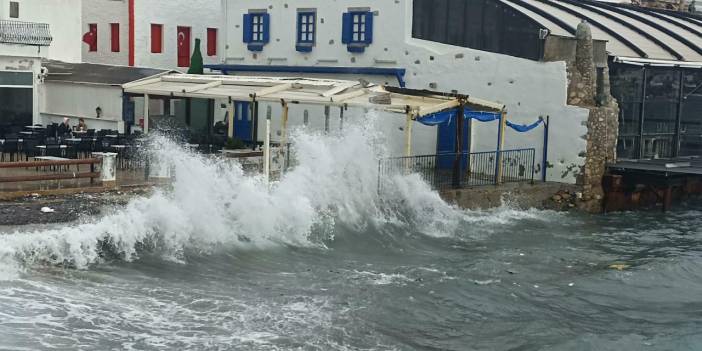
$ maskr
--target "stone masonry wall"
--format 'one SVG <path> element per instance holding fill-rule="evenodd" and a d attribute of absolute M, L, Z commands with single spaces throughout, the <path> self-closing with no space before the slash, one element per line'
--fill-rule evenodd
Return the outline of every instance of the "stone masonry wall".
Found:
<path fill-rule="evenodd" d="M 587 134 L 583 136 L 587 143 L 586 150 L 584 154 L 585 162 L 577 177 L 577 184 L 582 187 L 582 191 L 575 194 L 576 206 L 583 210 L 590 212 L 597 212 L 601 211 L 604 192 L 602 188 L 602 180 L 606 170 L 607 163 L 616 160 L 616 143 L 618 132 L 618 125 L 619 107 L 610 93 L 608 66 L 602 67 L 601 77 L 598 76 L 593 57 L 593 43 L 590 28 L 585 21 L 578 26 L 576 36 L 577 42 L 575 62 L 568 62 L 569 79 L 568 104 L 586 108 L 590 111 L 587 123 Z"/>

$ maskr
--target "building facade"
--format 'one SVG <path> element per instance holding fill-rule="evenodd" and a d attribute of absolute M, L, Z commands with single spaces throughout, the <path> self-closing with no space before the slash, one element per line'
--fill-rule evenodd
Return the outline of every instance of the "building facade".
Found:
<path fill-rule="evenodd" d="M 506 104 L 509 120 L 516 124 L 530 124 L 542 117 L 550 116 L 552 130 L 564 131 L 550 136 L 548 180 L 575 183 L 577 175 L 573 171 L 584 165 L 587 127 L 588 110 L 567 104 L 568 75 L 566 62 L 547 62 L 477 49 L 417 38 L 420 24 L 415 15 L 422 5 L 410 0 L 380 2 L 359 0 L 339 2 L 309 1 L 297 8 L 294 3 L 282 4 L 271 1 L 226 1 L 227 48 L 223 57 L 226 65 L 218 68 L 228 73 L 293 75 L 301 74 L 345 78 L 355 77 L 387 85 L 405 85 L 409 88 L 462 93 Z M 416 126 L 413 131 L 414 154 L 431 154 L 454 150 L 456 133 L 442 133 L 442 127 Z M 470 131 L 468 149 L 475 152 L 495 150 L 498 137 L 497 123 L 474 122 Z M 526 133 L 507 130 L 505 138 L 506 148 L 536 148 L 537 166 L 543 162 L 543 128 Z M 402 127 L 404 121 L 388 119 L 383 129 L 391 133 Z M 291 110 L 290 122 L 302 124 L 304 110 Z M 516 39 L 525 47 L 533 35 L 539 41 L 539 29 Z M 401 137 L 391 147 L 396 155 L 401 153 Z M 273 116 L 279 115 L 279 106 L 271 106 Z M 486 27 L 484 34 L 492 33 L 503 34 Z M 309 115 L 323 115 L 324 111 L 310 111 Z M 436 31 L 446 31 L 436 22 Z M 543 170 L 538 166 L 537 177 L 541 177 Z M 541 54 L 537 45 L 533 56 Z M 490 38 L 497 46 L 500 39 Z M 316 122 L 319 129 L 326 123 Z M 274 131 L 280 124 L 274 120 Z"/>
<path fill-rule="evenodd" d="M 13 132 L 12 128 L 32 124 L 39 119 L 39 87 L 43 80 L 44 73 L 41 66 L 41 60 L 49 55 L 52 38 L 49 24 L 30 21 L 32 18 L 23 12 L 31 9 L 30 5 L 26 7 L 20 5 L 35 4 L 31 2 L 16 2 L 0 1 L 0 134 Z"/>
<path fill-rule="evenodd" d="M 222 41 L 223 16 L 220 0 L 180 0 L 170 1 L 148 0 L 92 0 L 82 2 L 82 45 L 81 54 L 83 62 L 186 70 L 197 40 L 200 40 L 204 63 L 218 63 L 223 46 Z M 76 41 L 81 42 L 79 36 Z"/>

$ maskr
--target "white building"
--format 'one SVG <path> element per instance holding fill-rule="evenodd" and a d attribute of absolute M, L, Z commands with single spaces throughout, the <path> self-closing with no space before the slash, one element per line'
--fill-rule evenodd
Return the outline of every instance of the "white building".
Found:
<path fill-rule="evenodd" d="M 211 67 L 227 73 L 297 75 L 319 75 L 339 78 L 360 77 L 378 83 L 449 92 L 453 91 L 506 104 L 509 120 L 519 124 L 530 124 L 542 116 L 551 116 L 552 129 L 564 132 L 551 134 L 549 161 L 553 166 L 547 175 L 550 180 L 574 182 L 576 177 L 567 170 L 583 165 L 586 143 L 582 136 L 588 133 L 585 124 L 589 110 L 567 105 L 568 78 L 566 62 L 544 62 L 413 38 L 413 0 L 383 1 L 351 0 L 340 2 L 313 0 L 298 4 L 256 0 L 230 0 L 225 3 L 227 39 L 223 60 L 225 65 Z M 414 154 L 431 154 L 452 150 L 455 140 L 447 140 L 452 133 L 442 133 L 441 128 L 418 126 L 414 130 Z M 494 151 L 497 143 L 497 124 L 474 122 L 470 132 L 470 151 Z M 506 136 L 506 148 L 536 148 L 537 166 L 542 160 L 543 129 L 539 128 L 529 133 L 518 133 L 508 129 Z M 302 122 L 302 110 L 295 112 L 291 110 L 291 123 Z M 384 129 L 391 131 L 402 127 L 403 121 L 390 122 Z M 401 155 L 402 138 L 398 137 L 394 150 Z M 279 106 L 272 106 L 274 116 L 279 114 Z M 320 115 L 324 112 L 314 110 L 311 114 Z M 280 124 L 274 120 L 274 129 Z"/>
<path fill-rule="evenodd" d="M 220 0 L 83 0 L 82 5 L 82 32 L 85 40 L 82 44 L 81 55 L 84 62 L 186 70 L 197 39 L 200 39 L 202 56 L 205 63 L 217 63 L 223 47 L 222 35 L 223 21 L 223 14 Z M 81 37 L 74 39 L 79 43 Z"/>
<path fill-rule="evenodd" d="M 89 129 L 99 130 L 103 129 L 116 130 L 122 133 L 127 132 L 127 127 L 137 124 L 142 115 L 143 107 L 143 99 L 133 99 L 123 93 L 122 85 L 127 83 L 156 76 L 168 72 L 163 70 L 85 63 L 67 63 L 56 61 L 43 61 L 46 72 L 46 76 L 40 90 L 40 119 L 38 123 L 45 125 L 53 123 L 59 123 L 65 118 L 70 118 L 70 125 L 76 125 L 79 119 L 84 119 Z"/>
<path fill-rule="evenodd" d="M 49 46 L 52 42 L 48 24 L 20 21 L 14 20 L 17 8 L 13 4 L 13 11 L 9 11 L 9 4 L 4 2 L 0 16 L 0 134 L 12 132 L 12 126 L 23 126 L 31 124 L 39 118 L 39 101 L 38 88 L 41 78 L 41 59 L 47 56 Z"/>
<path fill-rule="evenodd" d="M 82 34 L 81 21 L 81 0 L 0 0 L 0 20 L 14 21 L 47 24 L 50 29 L 53 40 L 44 55 L 49 59 L 69 62 L 81 62 L 81 47 L 80 38 Z"/>

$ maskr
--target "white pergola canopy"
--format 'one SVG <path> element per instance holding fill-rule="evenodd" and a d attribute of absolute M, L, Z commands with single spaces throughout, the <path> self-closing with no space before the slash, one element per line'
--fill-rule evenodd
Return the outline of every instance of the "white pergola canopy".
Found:
<path fill-rule="evenodd" d="M 353 81 L 309 78 L 260 77 L 217 75 L 195 75 L 170 73 L 157 77 L 127 83 L 122 86 L 126 93 L 143 95 L 181 97 L 209 99 L 228 99 L 238 101 L 248 101 L 281 102 L 333 106 L 358 107 L 411 115 L 413 119 L 429 114 L 458 107 L 461 101 L 454 96 L 426 93 L 413 95 L 409 89 L 405 95 L 402 89 L 393 89 L 392 93 L 382 86 Z M 464 103 L 487 111 L 501 111 L 505 105 L 465 96 Z"/>

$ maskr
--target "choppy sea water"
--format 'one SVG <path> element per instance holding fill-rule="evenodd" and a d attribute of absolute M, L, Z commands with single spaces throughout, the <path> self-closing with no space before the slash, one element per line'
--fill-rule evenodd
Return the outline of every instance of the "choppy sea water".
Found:
<path fill-rule="evenodd" d="M 0 237 L 0 349 L 15 350 L 173 350 L 701 350 L 702 342 L 702 204 L 692 204 L 667 214 L 648 212 L 591 216 L 503 207 L 487 211 L 463 211 L 446 204 L 414 175 L 397 175 L 377 194 L 377 146 L 364 128 L 352 128 L 335 137 L 301 133 L 295 136 L 297 166 L 269 189 L 260 178 L 247 176 L 235 165 L 224 165 L 184 152 L 165 152 L 177 173 L 173 189 L 133 200 L 128 206 L 107 210 L 105 215 L 65 225 L 3 228 Z"/>

